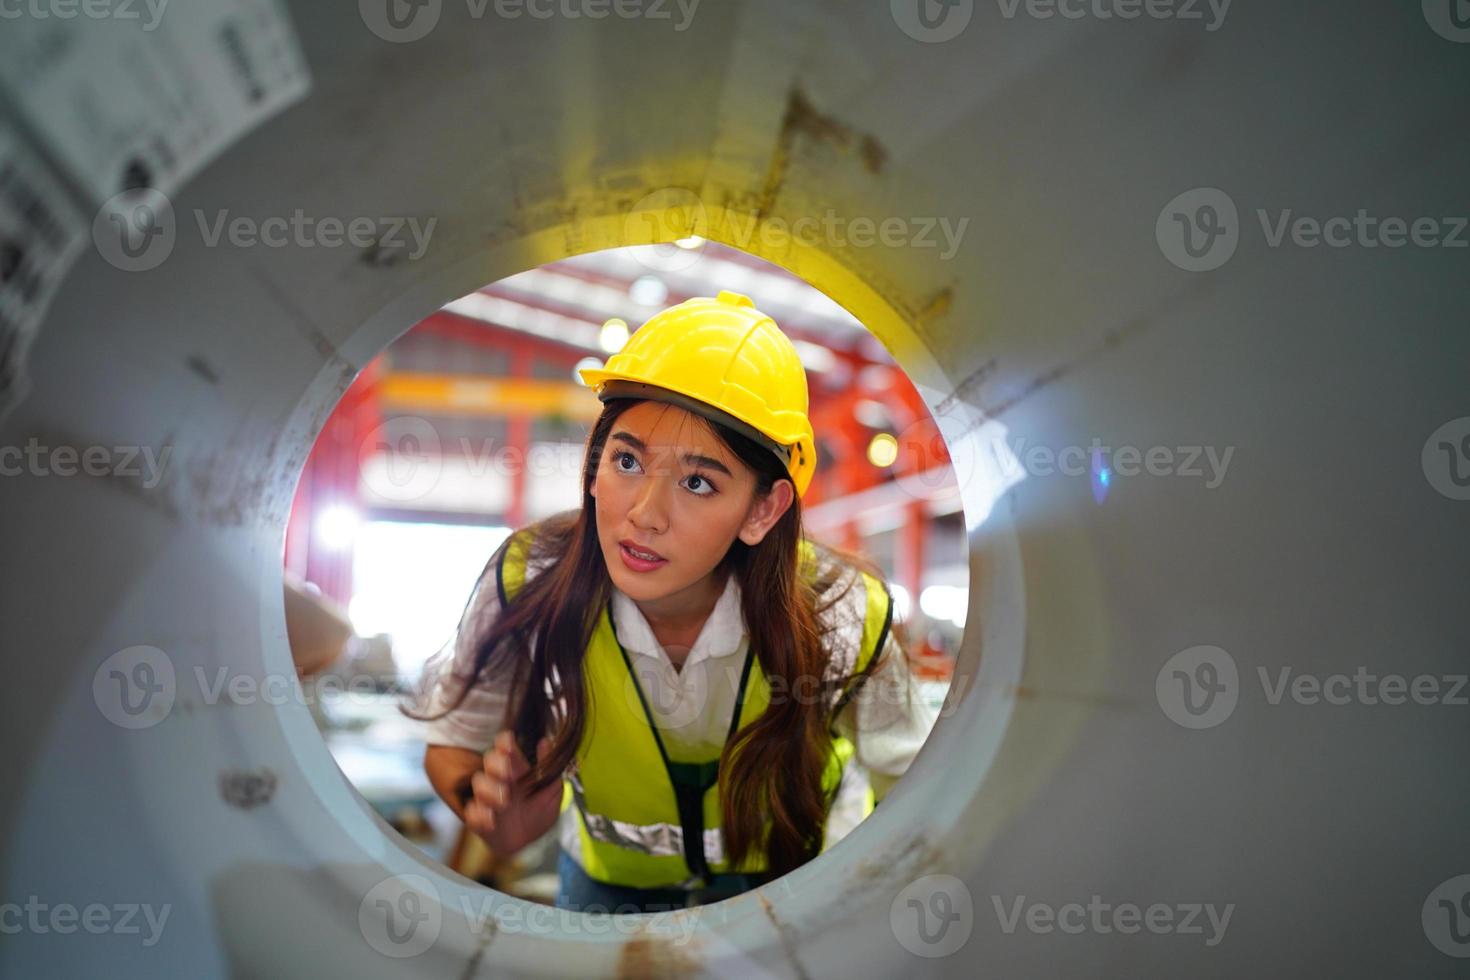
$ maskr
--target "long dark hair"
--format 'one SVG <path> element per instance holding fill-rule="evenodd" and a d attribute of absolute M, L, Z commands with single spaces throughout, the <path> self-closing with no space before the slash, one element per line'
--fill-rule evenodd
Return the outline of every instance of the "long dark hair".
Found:
<path fill-rule="evenodd" d="M 822 778 L 831 746 L 829 707 L 852 676 L 831 665 L 825 613 L 856 584 L 858 568 L 882 579 L 877 567 L 858 554 L 812 543 L 820 559 L 816 576 L 798 574 L 798 548 L 802 538 L 802 513 L 798 497 L 756 547 L 736 538 L 715 571 L 733 573 L 741 591 L 742 613 L 759 665 L 772 685 L 771 704 L 756 720 L 738 730 L 721 751 L 720 782 L 725 855 L 732 869 L 763 848 L 772 877 L 793 870 L 819 853 L 832 796 L 823 793 Z M 460 692 L 438 718 L 462 704 L 471 686 L 481 677 L 511 677 L 507 717 L 519 748 L 532 764 L 521 784 L 530 793 L 555 783 L 572 762 L 584 733 L 587 695 L 581 662 L 612 587 L 600 547 L 592 489 L 602 452 L 615 420 L 638 400 L 609 399 L 588 437 L 582 475 L 582 509 L 561 513 L 529 527 L 531 563 L 546 562 L 476 639 L 472 674 L 458 677 Z M 769 450 L 713 420 L 692 416 L 709 427 L 756 475 L 756 496 L 766 495 L 788 471 Z M 478 588 L 494 588 L 495 569 L 507 541 L 490 561 Z M 548 751 L 538 759 L 534 748 L 547 733 L 553 737 Z M 821 698 L 779 695 L 816 686 Z M 865 675 L 880 667 L 876 656 Z M 429 718 L 405 709 L 411 717 Z"/>

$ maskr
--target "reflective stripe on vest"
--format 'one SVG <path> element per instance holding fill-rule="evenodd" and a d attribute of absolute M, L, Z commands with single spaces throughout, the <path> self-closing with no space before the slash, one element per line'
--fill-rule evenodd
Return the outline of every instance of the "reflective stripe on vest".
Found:
<path fill-rule="evenodd" d="M 565 782 L 562 807 L 575 809 L 583 868 L 595 880 L 634 887 L 693 887 L 712 874 L 758 873 L 767 869 L 764 853 L 753 853 L 735 868 L 725 858 L 718 779 L 719 758 L 681 758 L 679 748 L 669 751 L 658 733 L 630 661 L 617 640 L 608 603 L 599 615 L 583 661 L 588 714 L 581 743 Z M 882 582 L 864 574 L 866 605 L 860 649 L 850 670 L 842 663 L 843 673 L 862 674 L 872 665 L 891 625 L 892 600 Z M 758 719 L 770 703 L 770 686 L 748 644 L 740 689 L 729 729 L 730 735 Z M 524 583 L 526 567 L 525 535 L 516 535 L 506 547 L 499 570 L 499 587 L 507 602 Z M 836 792 L 855 745 L 833 731 L 833 745 L 821 783 L 830 798 Z M 832 720 L 856 689 L 851 683 L 828 715 Z M 802 542 L 802 557 L 808 568 L 815 557 L 807 542 Z M 863 813 L 872 812 L 873 795 L 867 788 Z M 686 837 L 703 846 L 686 848 Z M 679 791 L 676 782 L 693 787 Z"/>
<path fill-rule="evenodd" d="M 653 856 L 680 856 L 684 855 L 683 830 L 678 824 L 666 823 L 639 825 L 618 821 L 589 811 L 580 779 L 576 771 L 571 771 L 567 778 L 573 803 L 581 820 L 594 840 L 613 844 L 638 853 Z M 711 863 L 723 863 L 723 835 L 720 827 L 703 830 L 704 852 Z"/>

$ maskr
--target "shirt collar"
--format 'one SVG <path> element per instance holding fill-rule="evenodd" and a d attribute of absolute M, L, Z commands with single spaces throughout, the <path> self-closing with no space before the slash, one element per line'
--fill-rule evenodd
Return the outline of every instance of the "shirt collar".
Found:
<path fill-rule="evenodd" d="M 706 658 L 728 656 L 740 651 L 746 631 L 741 606 L 741 591 L 733 573 L 728 575 L 725 588 L 703 626 L 681 669 Z M 611 598 L 616 637 L 623 647 L 631 653 L 662 659 L 668 659 L 637 603 L 614 585 Z"/>

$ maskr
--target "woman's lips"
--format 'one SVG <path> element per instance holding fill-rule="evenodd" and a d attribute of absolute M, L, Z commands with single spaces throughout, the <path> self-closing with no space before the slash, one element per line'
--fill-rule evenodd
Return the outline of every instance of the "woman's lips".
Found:
<path fill-rule="evenodd" d="M 667 563 L 667 559 L 661 558 L 651 560 L 637 556 L 630 549 L 627 542 L 619 542 L 620 554 L 625 565 L 635 571 L 651 571 Z"/>

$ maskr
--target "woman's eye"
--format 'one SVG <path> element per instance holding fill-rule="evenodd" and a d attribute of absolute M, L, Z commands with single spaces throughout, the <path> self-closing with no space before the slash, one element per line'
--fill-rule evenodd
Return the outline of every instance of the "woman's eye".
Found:
<path fill-rule="evenodd" d="M 641 471 L 641 466 L 633 455 L 626 451 L 615 451 L 611 457 L 618 472 L 631 474 Z M 718 491 L 710 481 L 701 474 L 692 474 L 684 480 L 691 491 L 698 496 L 710 496 Z M 625 461 L 632 466 L 624 466 Z"/>

